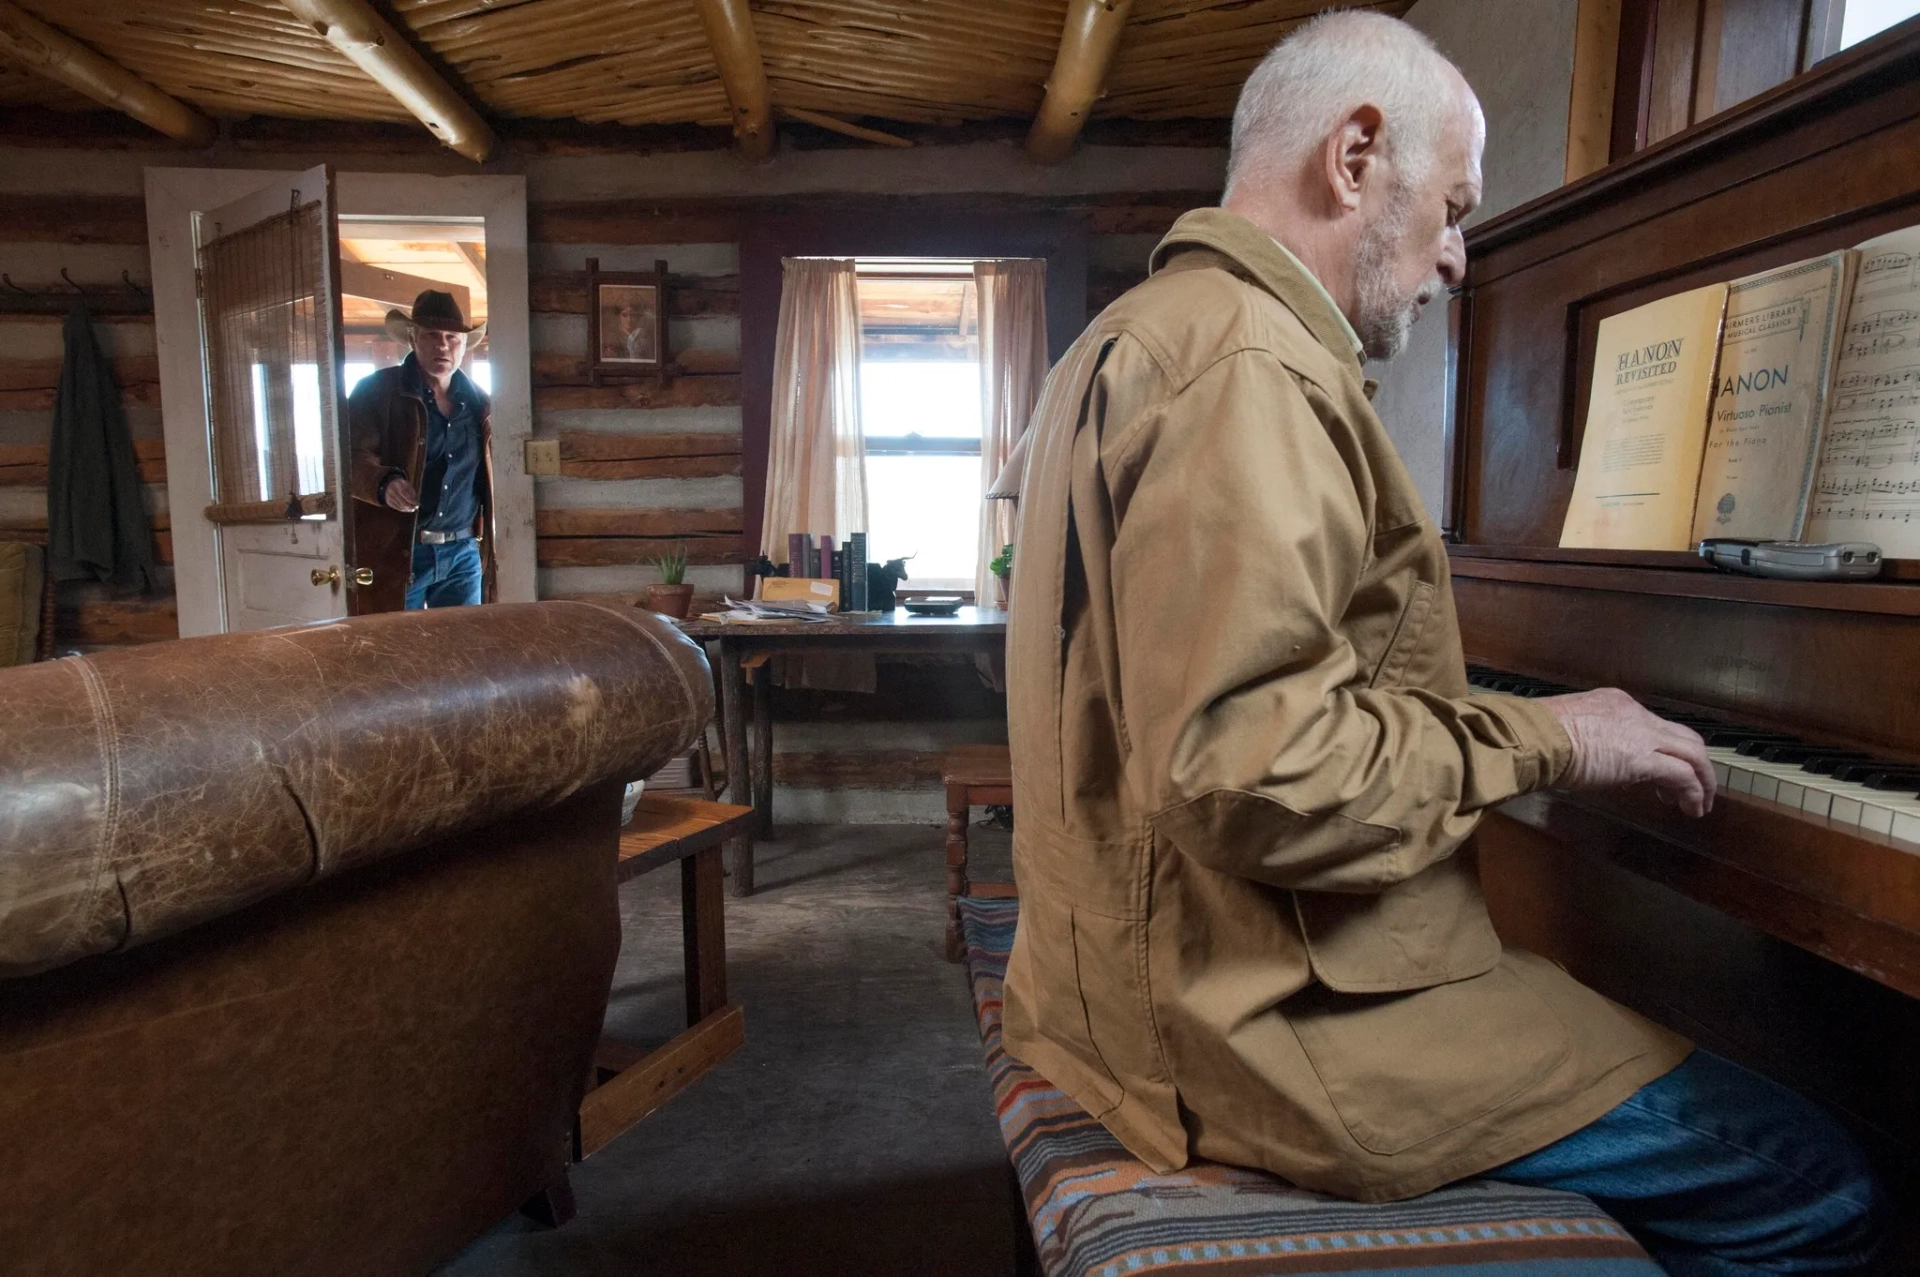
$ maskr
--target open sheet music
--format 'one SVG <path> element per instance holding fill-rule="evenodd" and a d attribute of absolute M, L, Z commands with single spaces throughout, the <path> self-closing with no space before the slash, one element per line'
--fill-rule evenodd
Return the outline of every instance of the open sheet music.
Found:
<path fill-rule="evenodd" d="M 1920 558 L 1920 227 L 1912 227 L 1862 243 L 1859 270 L 1832 391 L 1832 406 L 1805 539 L 1813 542 L 1864 541 L 1878 543 L 1887 558 Z"/>

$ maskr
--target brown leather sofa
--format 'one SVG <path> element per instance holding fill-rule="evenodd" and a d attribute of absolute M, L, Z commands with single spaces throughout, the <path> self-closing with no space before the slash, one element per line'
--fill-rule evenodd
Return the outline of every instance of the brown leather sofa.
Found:
<path fill-rule="evenodd" d="M 323 626 L 188 640 L 0 671 L 0 1146 L 0 1270 L 36 1274 L 398 1274 L 423 1272 L 560 1177 L 620 945 L 615 876 L 621 784 L 686 749 L 711 714 L 711 682 L 700 650 L 651 613 L 552 602 L 366 617 Z"/>

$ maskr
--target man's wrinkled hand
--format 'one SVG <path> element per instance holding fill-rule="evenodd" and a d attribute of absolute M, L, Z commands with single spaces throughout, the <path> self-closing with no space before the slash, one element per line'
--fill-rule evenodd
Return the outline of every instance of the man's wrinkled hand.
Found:
<path fill-rule="evenodd" d="M 418 509 L 418 497 L 409 481 L 403 477 L 396 476 L 387 482 L 382 495 L 384 504 L 393 509 L 405 513 L 412 513 Z"/>
<path fill-rule="evenodd" d="M 1693 818 L 1703 815 L 1712 808 L 1717 783 L 1702 738 L 1692 730 L 1654 715 L 1622 690 L 1610 688 L 1542 699 L 1538 702 L 1556 714 L 1573 744 L 1572 763 L 1555 787 L 1566 789 L 1620 788 L 1648 782 L 1660 796 Z"/>

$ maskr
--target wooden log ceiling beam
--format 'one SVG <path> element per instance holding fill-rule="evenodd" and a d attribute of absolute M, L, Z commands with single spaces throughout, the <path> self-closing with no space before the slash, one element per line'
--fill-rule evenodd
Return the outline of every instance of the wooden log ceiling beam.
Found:
<path fill-rule="evenodd" d="M 770 158 L 775 139 L 770 88 L 747 0 L 696 0 L 732 111 L 733 132 L 742 155 L 753 162 Z"/>
<path fill-rule="evenodd" d="M 492 130 L 453 87 L 425 61 L 411 43 L 364 0 L 282 0 L 286 8 L 313 27 L 317 33 L 389 93 L 446 146 L 476 163 L 486 161 L 497 144 Z"/>
<path fill-rule="evenodd" d="M 1133 0 L 1070 0 L 1067 16 L 1053 69 L 1046 83 L 1045 97 L 1028 134 L 1027 154 L 1038 164 L 1054 164 L 1068 157 L 1095 104 L 1104 93 L 1106 80 Z"/>
<path fill-rule="evenodd" d="M 165 134 L 198 147 L 210 146 L 218 133 L 213 121 L 103 56 L 5 0 L 0 0 L 0 48 L 30 69 L 66 85 Z"/>

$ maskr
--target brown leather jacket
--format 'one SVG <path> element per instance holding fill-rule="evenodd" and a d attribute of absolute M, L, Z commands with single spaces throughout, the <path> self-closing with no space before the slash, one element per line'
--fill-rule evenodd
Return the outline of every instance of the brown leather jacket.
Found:
<path fill-rule="evenodd" d="M 1367 396 L 1351 331 L 1311 277 L 1266 234 L 1226 210 L 1184 216 L 1154 254 L 1155 274 L 1101 315 L 1052 372 L 1034 417 L 1007 638 L 1021 918 L 1006 981 L 1006 1046 L 1102 1120 L 1140 1159 L 1165 1172 L 1196 1156 L 1266 1168 L 1302 1186 L 1371 1201 L 1413 1195 L 1528 1153 L 1588 1123 L 1684 1058 L 1688 1044 L 1585 989 L 1548 961 L 1502 948 L 1485 909 L 1467 840 L 1486 809 L 1554 781 L 1570 762 L 1570 743 L 1548 709 L 1513 697 L 1469 692 L 1443 545 Z"/>
<path fill-rule="evenodd" d="M 348 402 L 351 450 L 349 487 L 354 501 L 354 566 L 373 570 L 374 584 L 350 592 L 352 614 L 402 610 L 411 580 L 412 547 L 415 542 L 416 514 L 391 510 L 380 499 L 380 486 L 391 473 L 402 473 L 417 491 L 421 490 L 428 419 L 426 401 L 427 387 L 411 358 L 399 365 L 378 370 L 360 380 Z M 493 602 L 497 587 L 490 399 L 475 387 L 482 400 L 479 514 L 473 531 L 479 540 L 484 569 L 483 600 Z"/>

